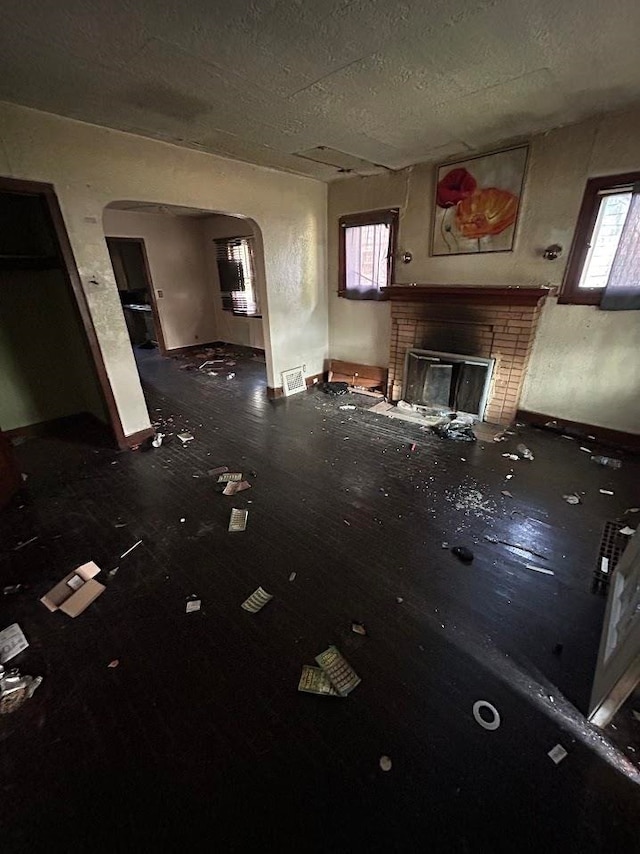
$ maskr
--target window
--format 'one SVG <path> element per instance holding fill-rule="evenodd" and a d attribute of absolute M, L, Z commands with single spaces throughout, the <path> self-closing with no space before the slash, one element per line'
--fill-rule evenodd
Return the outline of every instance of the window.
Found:
<path fill-rule="evenodd" d="M 253 253 L 253 238 L 240 237 L 215 240 L 216 250 L 216 255 L 223 309 L 239 316 L 260 317 L 260 310 L 258 296 L 256 289 Z"/>
<path fill-rule="evenodd" d="M 606 309 L 640 308 L 640 173 L 632 174 L 593 179 L 588 181 L 569 258 L 559 302 L 569 304 L 599 305 Z"/>
<path fill-rule="evenodd" d="M 392 280 L 398 217 L 398 209 L 358 214 L 342 217 L 339 222 L 339 282 L 338 295 L 350 299 L 384 299 L 388 296 L 383 289 L 391 285 Z"/>

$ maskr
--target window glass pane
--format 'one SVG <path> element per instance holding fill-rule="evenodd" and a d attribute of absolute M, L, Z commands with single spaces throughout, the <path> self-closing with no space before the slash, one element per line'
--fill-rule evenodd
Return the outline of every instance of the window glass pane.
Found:
<path fill-rule="evenodd" d="M 376 291 L 388 285 L 388 263 L 391 229 L 390 224 L 380 224 L 349 227 L 345 228 L 345 257 L 346 289 L 363 293 L 372 290 Z"/>
<path fill-rule="evenodd" d="M 579 284 L 579 288 L 604 288 L 607 283 L 612 265 L 618 246 L 631 201 L 632 191 L 604 195 L 601 199 L 597 217 Z"/>

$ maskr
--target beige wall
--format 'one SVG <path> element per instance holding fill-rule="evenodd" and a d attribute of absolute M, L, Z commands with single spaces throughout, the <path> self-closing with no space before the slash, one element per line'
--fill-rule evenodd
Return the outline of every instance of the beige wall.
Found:
<path fill-rule="evenodd" d="M 54 183 L 126 436 L 149 426 L 149 420 L 132 353 L 104 237 L 102 211 L 113 200 L 135 200 L 184 206 L 251 217 L 258 224 L 263 242 L 267 296 L 265 314 L 267 369 L 269 385 L 280 384 L 279 372 L 305 362 L 311 374 L 322 370 L 328 347 L 326 268 L 326 186 L 318 181 L 285 174 L 4 103 L 0 105 L 0 175 Z"/>
<path fill-rule="evenodd" d="M 133 212 L 106 208 L 103 218 L 105 235 L 112 237 L 143 237 L 163 335 L 167 350 L 218 340 L 214 302 L 203 244 L 203 220 L 195 217 L 156 213 Z"/>
<path fill-rule="evenodd" d="M 337 219 L 342 214 L 391 206 L 400 207 L 399 252 L 410 251 L 414 260 L 408 265 L 396 263 L 397 283 L 504 285 L 560 285 L 586 181 L 591 176 L 640 170 L 640 109 L 588 121 L 535 137 L 531 143 L 530 158 L 514 252 L 482 256 L 430 257 L 429 251 L 435 168 L 424 164 L 396 174 L 344 180 L 330 186 L 329 205 L 330 356 L 388 365 L 389 305 L 347 301 L 337 297 Z M 640 346 L 640 312 L 603 312 L 594 307 L 563 306 L 550 299 L 542 315 L 520 407 L 571 420 L 632 432 L 640 433 L 640 360 L 629 358 Z M 546 262 L 540 254 L 546 246 L 558 241 L 566 250 L 557 262 Z"/>
<path fill-rule="evenodd" d="M 61 271 L 25 271 L 0 272 L 0 429 L 6 431 L 74 414 L 89 412 L 104 420 L 106 413 L 81 324 L 65 277 Z"/>
<path fill-rule="evenodd" d="M 250 221 L 236 217 L 220 216 L 213 216 L 202 220 L 204 248 L 207 260 L 207 268 L 209 280 L 209 287 L 214 296 L 214 307 L 217 340 L 256 348 L 264 350 L 263 320 L 259 318 L 249 318 L 234 316 L 231 312 L 223 311 L 214 240 L 221 238 L 244 237 L 254 236 L 255 241 L 256 286 L 261 306 L 266 302 L 266 290 L 264 280 L 264 266 L 260 236 L 255 234 L 255 230 Z"/>

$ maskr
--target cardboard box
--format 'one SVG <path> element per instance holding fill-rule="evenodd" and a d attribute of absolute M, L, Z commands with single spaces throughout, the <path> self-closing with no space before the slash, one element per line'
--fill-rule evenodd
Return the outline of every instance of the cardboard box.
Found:
<path fill-rule="evenodd" d="M 100 568 L 92 561 L 82 565 L 67 575 L 41 598 L 41 602 L 52 612 L 59 609 L 71 617 L 76 617 L 86 609 L 106 588 L 93 578 L 100 572 Z"/>

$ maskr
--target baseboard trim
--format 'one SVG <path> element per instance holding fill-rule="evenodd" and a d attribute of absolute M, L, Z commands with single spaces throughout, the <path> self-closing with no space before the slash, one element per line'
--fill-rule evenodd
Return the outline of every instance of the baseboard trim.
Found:
<path fill-rule="evenodd" d="M 282 386 L 273 387 L 267 386 L 267 397 L 272 400 L 284 397 L 284 391 Z M 308 388 L 318 384 L 324 380 L 325 373 L 317 374 L 305 377 L 305 381 Z"/>
<path fill-rule="evenodd" d="M 123 441 L 119 443 L 121 448 L 131 448 L 136 446 L 147 439 L 154 436 L 156 431 L 153 427 L 149 427 L 130 435 L 123 437 Z"/>
<path fill-rule="evenodd" d="M 538 427 L 545 427 L 552 421 L 554 426 L 547 428 L 582 437 L 593 436 L 601 443 L 613 446 L 636 453 L 640 452 L 640 434 L 634 434 L 554 417 L 550 415 L 518 409 L 516 419 Z"/>
<path fill-rule="evenodd" d="M 223 346 L 225 342 L 219 341 L 215 341 L 211 342 L 207 342 L 190 345 L 182 347 L 172 348 L 166 350 L 164 355 L 169 356 L 173 356 L 187 353 L 218 346 Z"/>

